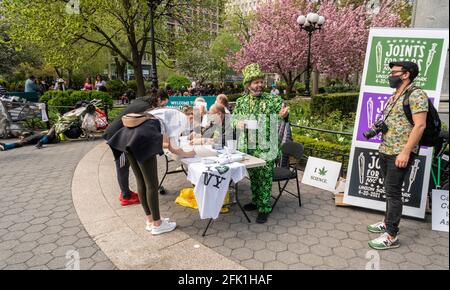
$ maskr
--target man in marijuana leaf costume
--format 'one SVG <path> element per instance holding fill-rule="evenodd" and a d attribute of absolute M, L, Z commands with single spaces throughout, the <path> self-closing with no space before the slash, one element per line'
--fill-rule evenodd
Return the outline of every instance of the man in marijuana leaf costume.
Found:
<path fill-rule="evenodd" d="M 280 153 L 277 129 L 278 125 L 278 120 L 287 116 L 288 112 L 288 107 L 282 107 L 282 99 L 278 96 L 263 92 L 264 88 L 264 75 L 260 68 L 257 64 L 250 64 L 244 68 L 243 72 L 245 91 L 244 95 L 237 100 L 235 108 L 233 111 L 233 125 L 237 128 L 238 144 L 239 150 L 251 155 L 265 160 L 267 164 L 263 167 L 248 169 L 251 182 L 252 202 L 244 206 L 244 209 L 248 211 L 255 210 L 259 212 L 256 222 L 261 223 L 265 223 L 272 208 L 270 202 L 272 190 L 272 181 L 274 162 L 278 158 Z M 257 129 L 253 128 L 257 123 Z"/>

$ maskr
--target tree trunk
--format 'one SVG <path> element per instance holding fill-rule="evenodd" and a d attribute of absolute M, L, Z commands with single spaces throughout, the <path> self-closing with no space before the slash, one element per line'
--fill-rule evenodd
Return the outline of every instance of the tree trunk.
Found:
<path fill-rule="evenodd" d="M 126 62 L 122 60 L 121 62 L 118 57 L 114 57 L 114 59 L 116 67 L 116 74 L 118 79 L 122 81 L 125 81 L 125 74 L 126 66 Z"/>
<path fill-rule="evenodd" d="M 62 78 L 62 71 L 56 67 L 54 67 L 56 73 L 58 78 Z"/>
<path fill-rule="evenodd" d="M 319 82 L 319 77 L 320 75 L 318 71 L 317 70 L 313 70 L 313 74 L 312 83 L 313 84 L 312 89 L 312 95 L 314 95 L 318 94 Z"/>
<path fill-rule="evenodd" d="M 71 88 L 72 84 L 72 79 L 73 73 L 72 69 L 68 69 L 67 72 L 68 70 L 68 79 L 67 86 L 66 90 L 67 89 Z"/>
<path fill-rule="evenodd" d="M 137 85 L 137 90 L 136 95 L 139 97 L 141 97 L 145 95 L 145 85 L 143 75 L 143 68 L 142 63 L 139 57 L 136 57 L 139 59 L 134 59 L 136 58 L 134 54 L 133 55 L 133 64 L 134 74 Z"/>
<path fill-rule="evenodd" d="M 355 86 L 359 86 L 360 77 L 359 76 L 359 70 L 356 70 L 355 73 Z"/>
<path fill-rule="evenodd" d="M 288 78 L 290 79 L 286 80 L 287 87 L 286 88 L 286 94 L 291 94 L 293 92 L 294 88 L 294 84 L 295 84 L 292 79 L 293 78 Z"/>
<path fill-rule="evenodd" d="M 293 88 L 295 83 L 292 76 L 292 72 L 290 72 L 286 75 L 287 74 L 283 74 L 283 77 L 285 81 L 287 86 L 286 87 L 286 94 L 289 94 L 293 92 Z"/>

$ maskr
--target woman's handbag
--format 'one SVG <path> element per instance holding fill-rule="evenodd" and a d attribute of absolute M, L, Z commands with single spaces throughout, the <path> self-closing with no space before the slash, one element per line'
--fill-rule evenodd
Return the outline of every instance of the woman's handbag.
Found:
<path fill-rule="evenodd" d="M 131 113 L 124 115 L 122 118 L 123 125 L 128 128 L 134 128 L 139 126 L 145 122 L 146 121 L 155 118 L 150 115 L 142 113 Z"/>

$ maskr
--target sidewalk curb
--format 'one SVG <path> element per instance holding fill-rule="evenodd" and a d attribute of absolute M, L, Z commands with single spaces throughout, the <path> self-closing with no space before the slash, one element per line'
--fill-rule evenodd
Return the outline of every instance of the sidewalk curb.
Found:
<path fill-rule="evenodd" d="M 140 205 L 123 208 L 119 206 L 117 192 L 119 192 L 112 155 L 106 143 L 99 144 L 87 154 L 83 158 L 77 165 L 72 182 L 72 195 L 75 209 L 83 225 L 88 233 L 110 260 L 120 269 L 134 270 L 141 269 L 203 269 L 207 270 L 222 269 L 231 269 L 238 270 L 245 269 L 237 263 L 223 256 L 190 237 L 182 231 L 178 229 L 170 233 L 155 237 L 144 230 L 144 216 Z"/>

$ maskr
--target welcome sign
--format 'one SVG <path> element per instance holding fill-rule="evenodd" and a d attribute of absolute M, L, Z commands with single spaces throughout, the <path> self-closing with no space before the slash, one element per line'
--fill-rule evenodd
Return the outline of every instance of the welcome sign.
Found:
<path fill-rule="evenodd" d="M 380 172 L 378 149 L 381 139 L 381 135 L 368 140 L 363 135 L 378 119 L 382 117 L 382 113 L 394 90 L 389 87 L 388 78 L 390 70 L 389 63 L 393 61 L 412 61 L 417 63 L 419 67 L 419 74 L 415 81 L 416 86 L 423 88 L 438 109 L 444 73 L 446 56 L 448 48 L 448 29 L 418 29 L 374 28 L 370 30 L 359 99 L 355 126 L 347 176 L 346 188 L 344 194 L 344 203 L 357 206 L 384 211 L 386 207 L 384 187 Z M 432 148 L 421 148 L 419 156 L 415 159 L 402 187 L 404 206 L 403 215 L 424 218 L 425 214 L 426 199 L 429 186 L 430 171 L 432 156 Z"/>
<path fill-rule="evenodd" d="M 169 96 L 169 101 L 166 107 L 170 107 L 178 109 L 180 109 L 184 106 L 193 106 L 194 104 L 195 99 L 199 97 L 197 96 Z M 207 104 L 207 111 L 214 104 L 216 100 L 216 96 L 201 96 L 201 98 L 205 99 L 205 100 Z"/>

